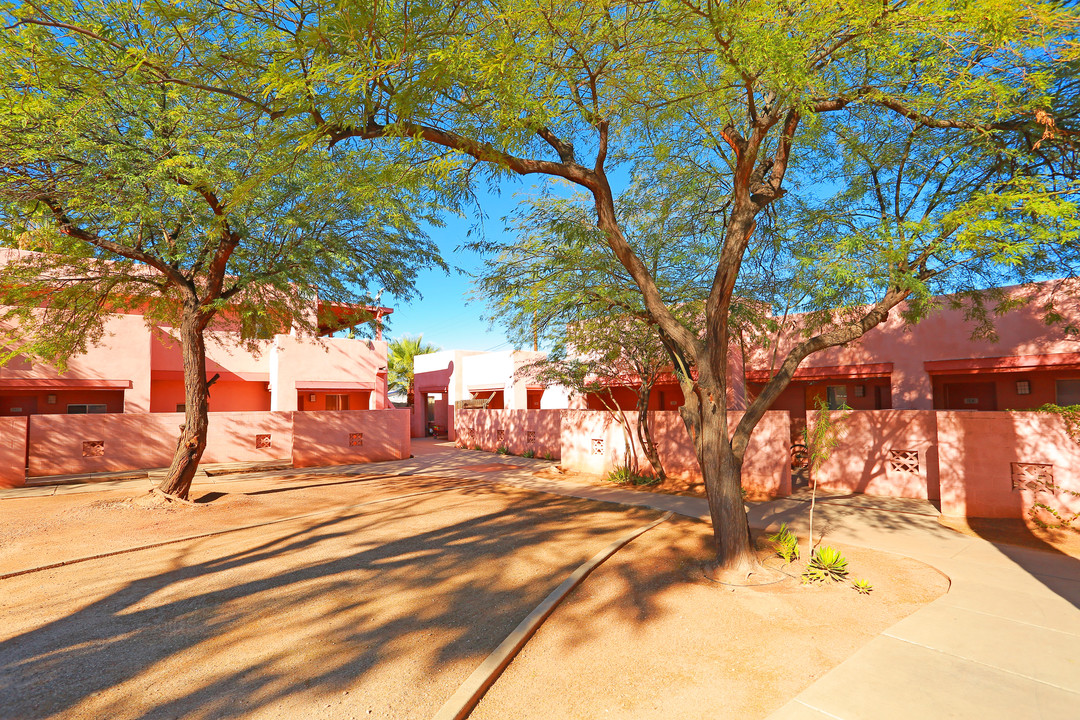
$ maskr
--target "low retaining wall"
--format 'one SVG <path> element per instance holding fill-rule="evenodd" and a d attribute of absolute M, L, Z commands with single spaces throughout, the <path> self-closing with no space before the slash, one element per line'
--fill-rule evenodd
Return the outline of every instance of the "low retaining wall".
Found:
<path fill-rule="evenodd" d="M 408 458 L 410 453 L 408 410 L 386 410 L 289 412 L 210 413 L 207 445 L 201 463 L 247 462 L 291 458 L 296 467 L 357 463 Z M 29 419 L 29 432 L 23 431 L 23 448 L 8 447 L 7 421 L 22 421 L 24 428 L 27 418 L 0 418 L 0 460 L 7 467 L 7 454 L 21 454 L 17 467 L 21 470 L 28 455 L 30 476 L 40 476 L 110 472 L 163 467 L 170 465 L 184 416 L 179 413 L 142 414 L 33 415 Z M 14 487 L 25 483 L 20 471 L 17 478 L 0 475 L 0 481 Z"/>

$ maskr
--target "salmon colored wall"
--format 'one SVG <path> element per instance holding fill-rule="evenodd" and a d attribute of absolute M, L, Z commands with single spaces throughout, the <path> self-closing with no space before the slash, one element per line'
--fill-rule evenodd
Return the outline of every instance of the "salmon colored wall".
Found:
<path fill-rule="evenodd" d="M 371 409 L 383 409 L 389 406 L 386 390 L 387 345 L 385 341 L 356 340 L 341 338 L 299 338 L 288 335 L 276 335 L 269 360 L 272 409 L 282 411 L 297 410 L 298 392 L 312 392 L 309 388 L 297 387 L 297 382 L 314 381 L 327 384 L 315 390 L 324 392 L 371 391 L 374 395 Z M 369 387 L 349 387 L 347 383 L 363 383 Z M 341 383 L 341 387 L 335 387 L 330 383 Z"/>
<path fill-rule="evenodd" d="M 270 394 L 265 383 L 235 381 L 229 382 L 219 380 L 210 387 L 209 412 L 268 412 L 270 408 Z M 175 413 L 177 405 L 184 403 L 184 384 L 182 380 L 152 380 L 151 413 Z"/>
<path fill-rule="evenodd" d="M 861 493 L 893 497 L 936 499 L 940 497 L 938 462 L 936 413 L 931 411 L 869 410 L 832 413 L 838 430 L 838 444 L 827 459 L 813 472 L 813 478 L 821 489 L 832 492 Z M 917 455 L 917 472 L 909 472 L 910 465 L 891 459 L 892 452 L 915 451 Z M 807 419 L 812 429 L 822 415 L 818 412 L 811 412 Z"/>
<path fill-rule="evenodd" d="M 574 410 L 470 410 L 460 410 L 457 415 L 458 446 L 471 448 L 477 445 L 488 451 L 494 451 L 501 445 L 506 445 L 512 454 L 519 455 L 531 446 L 539 456 L 549 453 L 560 459 L 563 466 L 582 472 L 605 474 L 626 460 L 624 436 L 619 423 L 606 411 Z M 743 472 L 744 488 L 756 495 L 788 495 L 791 490 L 790 467 L 790 431 L 788 413 L 767 412 L 753 434 L 745 458 Z M 669 476 L 687 486 L 701 483 L 700 471 L 692 445 L 678 412 L 652 412 L 650 418 L 663 465 Z M 650 469 L 647 459 L 635 439 L 631 449 L 637 456 L 640 470 L 647 474 Z M 627 412 L 627 417 L 636 434 L 636 412 Z M 602 441 L 603 453 L 596 454 L 594 440 Z M 732 428 L 742 415 L 730 412 Z M 529 430 L 535 433 L 534 444 L 526 443 Z"/>
<path fill-rule="evenodd" d="M 27 437 L 28 417 L 5 417 L 0 419 L 0 488 L 18 487 L 25 484 L 26 447 Z"/>
<path fill-rule="evenodd" d="M 42 363 L 18 362 L 0 366 L 0 382 L 9 379 L 89 379 L 130 380 L 133 387 L 124 393 L 124 412 L 148 412 L 150 405 L 151 351 L 150 330 L 140 315 L 111 315 L 106 319 L 101 344 L 89 347 L 86 353 L 72 357 L 69 361 L 67 370 L 63 375 L 51 367 Z"/>
<path fill-rule="evenodd" d="M 563 410 L 498 410 L 462 409 L 456 413 L 455 422 L 457 433 L 456 443 L 458 447 L 471 449 L 477 446 L 489 452 L 495 452 L 499 446 L 506 446 L 512 455 L 521 455 L 531 448 L 539 458 L 548 455 L 557 460 L 560 456 Z M 533 433 L 533 440 L 529 442 L 529 433 Z"/>
<path fill-rule="evenodd" d="M 407 459 L 410 455 L 409 411 L 404 409 L 327 412 L 306 412 L 293 414 L 293 467 L 313 467 L 342 464 L 366 463 L 389 460 Z M 361 434 L 360 444 L 352 445 L 351 435 Z"/>
<path fill-rule="evenodd" d="M 943 307 L 916 325 L 906 325 L 901 316 L 904 306 L 892 310 L 887 321 L 852 343 L 813 354 L 802 363 L 801 368 L 841 367 L 887 362 L 892 363 L 892 407 L 899 409 L 934 409 L 932 379 L 924 366 L 925 362 L 976 358 L 1077 353 L 1076 342 L 1063 331 L 1067 325 L 1080 326 L 1080 304 L 1074 300 L 1080 296 L 1080 280 L 1066 280 L 1003 288 L 1006 293 L 1026 304 L 994 319 L 998 342 L 970 339 L 976 324 L 964 318 L 964 311 L 947 307 L 947 302 L 942 302 Z M 773 356 L 770 349 L 763 346 L 752 350 L 748 369 L 767 369 Z M 1055 292 L 1057 309 L 1064 315 L 1065 322 L 1048 326 L 1043 318 L 1045 306 Z M 798 327 L 800 316 L 793 316 L 786 321 L 788 335 L 781 343 L 782 353 L 797 339 L 801 339 Z"/>
<path fill-rule="evenodd" d="M 124 391 L 120 390 L 28 390 L 24 391 L 0 390 L 0 416 L 10 414 L 12 407 L 20 407 L 20 398 L 32 397 L 36 399 L 36 407 L 35 414 L 66 414 L 68 404 L 106 404 L 108 413 L 120 413 L 124 411 Z M 47 402 L 49 394 L 56 396 L 56 402 L 51 404 Z"/>
<path fill-rule="evenodd" d="M 1060 417 L 1043 413 L 1013 412 L 940 412 L 938 416 L 939 451 L 941 460 L 942 514 L 952 516 L 1020 518 L 1027 514 L 1034 502 L 1043 502 L 1068 517 L 1080 511 L 1080 446 L 1070 438 Z M 1057 485 L 1057 492 L 1012 489 L 1013 463 L 1052 465 L 1053 482 Z M 1054 521 L 1051 516 L 1043 520 Z"/>
<path fill-rule="evenodd" d="M 608 412 L 586 411 L 565 411 L 562 435 L 562 465 L 583 472 L 606 474 L 625 460 L 625 446 L 624 435 L 617 421 Z M 791 493 L 789 417 L 787 413 L 771 411 L 766 413 L 752 435 L 744 460 L 743 473 L 743 487 L 754 496 L 783 496 Z M 679 412 L 652 412 L 650 420 L 661 461 L 668 475 L 687 487 L 701 484 L 702 478 L 694 449 Z M 635 438 L 632 448 L 637 456 L 640 471 L 648 475 L 652 469 Z M 729 412 L 729 427 L 734 428 L 741 416 L 740 412 Z M 636 412 L 627 412 L 627 418 L 636 436 Z M 603 440 L 603 454 L 596 454 L 593 440 Z"/>
<path fill-rule="evenodd" d="M 610 404 L 613 400 L 620 409 L 627 411 L 636 411 L 638 399 L 636 388 L 620 387 L 610 389 L 610 398 L 606 396 L 603 400 L 594 393 L 589 393 L 586 397 L 586 405 L 588 410 L 606 410 L 604 400 Z M 676 384 L 655 385 L 650 393 L 648 409 L 655 411 L 668 411 L 675 410 L 683 404 L 683 395 L 680 387 Z M 661 394 L 663 394 L 664 407 L 661 406 Z"/>
<path fill-rule="evenodd" d="M 30 418 L 29 476 L 34 476 L 117 471 L 165 467 L 170 463 L 184 416 L 179 413 L 139 414 L 39 415 Z M 209 421 L 208 443 L 202 461 L 208 463 L 265 460 L 289 457 L 292 451 L 289 413 L 211 413 Z M 84 457 L 83 441 L 104 441 L 104 455 Z M 256 448 L 256 434 L 271 434 L 271 448 Z"/>

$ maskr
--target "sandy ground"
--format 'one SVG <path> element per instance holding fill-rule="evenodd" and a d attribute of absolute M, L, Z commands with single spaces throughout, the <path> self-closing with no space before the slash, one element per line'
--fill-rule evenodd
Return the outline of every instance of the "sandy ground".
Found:
<path fill-rule="evenodd" d="M 325 515 L 26 574 L 0 581 L 0 687 L 4 688 L 0 716 L 7 718 L 428 718 L 482 660 L 571 570 L 618 536 L 657 517 L 658 513 L 485 485 L 483 489 L 452 490 L 333 512 Z M 100 505 L 102 499 L 84 495 L 35 537 L 45 545 L 80 528 L 99 539 L 123 526 L 125 517 L 144 533 L 156 515 L 161 532 L 189 531 L 208 521 L 210 506 L 166 515 L 132 507 Z M 218 510 L 217 521 L 237 523 L 274 511 L 263 503 L 310 508 L 305 492 L 239 498 Z M 347 487 L 376 490 L 375 484 L 359 483 Z"/>
<path fill-rule="evenodd" d="M 640 537 L 602 566 L 552 615 L 478 705 L 469 720 L 493 720 L 503 718 L 623 718 L 627 720 L 765 717 L 877 634 L 946 591 L 949 582 L 930 566 L 890 554 L 843 547 L 854 577 L 866 578 L 875 586 L 871 595 L 859 595 L 847 584 L 806 587 L 793 579 L 770 587 L 733 589 L 708 581 L 701 572 L 711 536 L 707 524 L 682 519 L 661 526 Z M 787 570 L 797 575 L 801 568 L 788 566 Z"/>

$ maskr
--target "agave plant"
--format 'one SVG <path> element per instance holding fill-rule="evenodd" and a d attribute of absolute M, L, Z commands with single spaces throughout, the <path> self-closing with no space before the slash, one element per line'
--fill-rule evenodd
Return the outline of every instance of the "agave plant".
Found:
<path fill-rule="evenodd" d="M 830 581 L 835 582 L 843 580 L 848 575 L 847 561 L 839 550 L 829 546 L 823 546 L 815 550 L 803 574 L 804 582 L 821 582 Z"/>
<path fill-rule="evenodd" d="M 781 524 L 777 532 L 767 537 L 768 541 L 773 544 L 776 554 L 786 562 L 790 563 L 798 559 L 800 555 L 798 544 L 798 537 L 790 529 L 785 522 Z"/>
<path fill-rule="evenodd" d="M 860 594 L 868 595 L 873 589 L 872 583 L 864 579 L 857 579 L 852 581 L 852 587 Z"/>

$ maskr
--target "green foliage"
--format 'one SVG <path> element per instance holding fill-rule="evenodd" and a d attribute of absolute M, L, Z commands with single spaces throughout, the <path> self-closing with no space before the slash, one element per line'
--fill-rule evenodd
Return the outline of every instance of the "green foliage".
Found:
<path fill-rule="evenodd" d="M 508 447 L 504 446 L 500 446 L 496 449 L 496 453 L 500 455 L 509 455 L 511 454 Z"/>
<path fill-rule="evenodd" d="M 416 355 L 438 352 L 441 348 L 422 342 L 422 334 L 414 338 L 408 335 L 404 335 L 391 341 L 388 345 L 387 367 L 388 385 L 390 391 L 406 395 L 412 391 L 414 372 L 414 359 Z"/>
<path fill-rule="evenodd" d="M 652 476 L 644 475 L 635 472 L 630 468 L 626 466 L 619 466 L 614 468 L 605 476 L 605 480 L 616 484 L 638 486 L 650 486 L 659 484 L 660 480 Z"/>
<path fill-rule="evenodd" d="M 531 459 L 536 457 L 536 452 L 534 448 L 530 448 L 522 453 L 522 457 Z"/>
<path fill-rule="evenodd" d="M 856 579 L 852 581 L 852 586 L 859 594 L 867 595 L 871 593 L 873 589 L 872 583 L 864 579 Z"/>
<path fill-rule="evenodd" d="M 478 443 L 471 448 L 475 451 L 482 451 L 483 449 Z"/>
<path fill-rule="evenodd" d="M 800 554 L 797 536 L 786 524 L 782 522 L 778 530 L 766 539 L 773 544 L 776 554 L 786 562 L 791 563 L 799 558 Z"/>
<path fill-rule="evenodd" d="M 550 452 L 546 452 L 548 453 L 544 453 L 543 458 L 544 459 L 548 461 L 553 461 L 554 459 L 554 455 Z"/>
<path fill-rule="evenodd" d="M 1069 435 L 1075 442 L 1080 443 L 1080 405 L 1064 406 L 1049 403 L 1037 408 L 1038 412 L 1053 414 L 1061 417 L 1065 424 L 1066 430 Z"/>
<path fill-rule="evenodd" d="M 848 574 L 846 558 L 836 549 L 830 546 L 822 546 L 813 551 L 812 556 L 802 576 L 805 582 L 824 582 L 828 581 L 835 582 L 843 580 Z"/>

